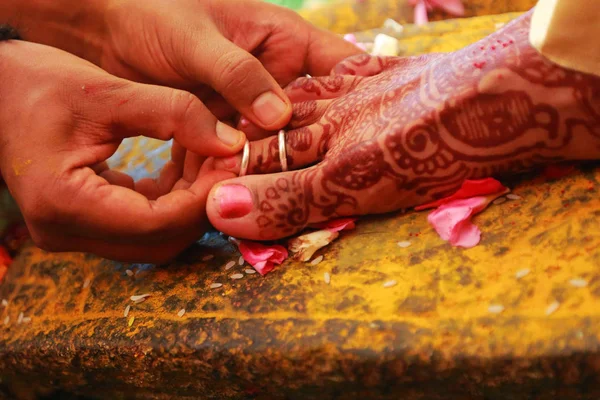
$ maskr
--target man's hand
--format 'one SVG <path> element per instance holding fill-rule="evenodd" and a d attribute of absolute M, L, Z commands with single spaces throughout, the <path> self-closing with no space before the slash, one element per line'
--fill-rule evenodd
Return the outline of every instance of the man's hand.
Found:
<path fill-rule="evenodd" d="M 334 34 L 317 29 L 289 10 L 256 0 L 178 0 L 166 2 L 162 0 L 139 1 L 135 0 L 91 0 L 75 4 L 70 0 L 59 0 L 42 4 L 32 0 L 24 0 L 11 6 L 21 18 L 6 19 L 15 26 L 24 39 L 59 47 L 92 61 L 113 75 L 140 82 L 158 84 L 187 90 L 197 95 L 219 119 L 230 118 L 236 110 L 260 128 L 275 130 L 287 125 L 293 108 L 281 87 L 303 74 L 324 75 L 339 61 L 361 51 Z"/>
<path fill-rule="evenodd" d="M 41 247 L 53 251 L 88 251 L 110 258 L 128 261 L 166 261 L 199 238 L 206 226 L 205 204 L 208 192 L 216 182 L 233 177 L 232 173 L 212 170 L 202 156 L 217 154 L 225 156 L 237 153 L 246 141 L 242 133 L 216 120 L 196 97 L 185 91 L 134 83 L 110 75 L 94 65 L 61 51 L 41 45 L 16 41 L 0 42 L 0 168 L 7 185 L 22 211 L 34 241 Z M 116 151 L 123 138 L 142 135 L 162 140 L 173 139 L 199 156 L 184 161 L 185 153 L 180 146 L 174 146 L 173 161 L 167 164 L 153 191 L 152 200 L 143 195 L 149 188 L 141 188 L 127 175 L 108 169 L 105 161 Z M 183 164 L 196 164 L 194 176 L 184 175 Z"/>

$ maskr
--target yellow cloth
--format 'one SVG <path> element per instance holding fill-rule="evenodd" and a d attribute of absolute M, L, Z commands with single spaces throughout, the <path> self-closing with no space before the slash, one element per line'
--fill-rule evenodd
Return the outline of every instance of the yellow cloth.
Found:
<path fill-rule="evenodd" d="M 553 62 L 567 68 L 590 74 L 600 75 L 600 24 L 600 2 L 596 0 L 540 0 L 533 14 L 530 35 L 530 42 L 539 52 Z"/>

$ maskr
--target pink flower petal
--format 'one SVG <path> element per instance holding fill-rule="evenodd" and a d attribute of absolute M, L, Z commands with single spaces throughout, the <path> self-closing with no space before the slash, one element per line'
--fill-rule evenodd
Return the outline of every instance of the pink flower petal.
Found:
<path fill-rule="evenodd" d="M 356 43 L 356 47 L 357 47 L 362 50 L 365 51 L 367 51 L 367 48 L 365 44 L 363 43 Z"/>
<path fill-rule="evenodd" d="M 422 25 L 427 24 L 428 21 L 427 8 L 425 1 L 421 0 L 415 5 L 414 16 L 414 23 L 417 25 Z"/>
<path fill-rule="evenodd" d="M 260 274 L 264 276 L 273 269 L 275 265 L 281 264 L 288 256 L 288 252 L 286 248 L 280 245 L 264 245 L 256 242 L 241 240 L 238 244 L 239 249 L 245 261 L 251 264 Z"/>
<path fill-rule="evenodd" d="M 455 230 L 455 235 L 451 238 L 450 242 L 452 246 L 466 248 L 471 248 L 477 245 L 480 241 L 481 236 L 481 232 L 479 228 L 475 225 L 469 220 L 461 222 Z"/>
<path fill-rule="evenodd" d="M 481 231 L 470 222 L 472 216 L 484 209 L 489 204 L 488 197 L 479 196 L 466 199 L 455 200 L 441 206 L 429 214 L 428 220 L 442 239 L 448 241 L 454 246 L 469 248 L 474 246 L 479 243 Z"/>
<path fill-rule="evenodd" d="M 9 265 L 12 263 L 12 259 L 7 251 L 4 246 L 0 246 L 0 281 L 1 283 L 8 270 Z"/>
<path fill-rule="evenodd" d="M 345 230 L 350 230 L 355 228 L 355 224 L 356 218 L 339 218 L 341 219 L 332 220 L 322 223 L 312 224 L 311 227 L 318 229 L 324 230 L 328 230 L 332 232 L 337 232 Z"/>
<path fill-rule="evenodd" d="M 484 178 L 486 179 L 472 180 L 465 180 L 459 190 L 452 195 L 448 197 L 429 203 L 416 207 L 415 210 L 419 211 L 430 208 L 434 208 L 458 199 L 462 199 L 477 196 L 483 196 L 506 191 L 506 188 L 498 180 L 491 178 Z"/>
<path fill-rule="evenodd" d="M 356 44 L 357 42 L 355 35 L 351 33 L 350 33 L 343 35 L 344 40 L 345 40 L 353 44 Z"/>
<path fill-rule="evenodd" d="M 461 0 L 429 0 L 430 4 L 434 7 L 440 8 L 450 14 L 456 16 L 464 16 L 465 12 L 464 6 Z"/>

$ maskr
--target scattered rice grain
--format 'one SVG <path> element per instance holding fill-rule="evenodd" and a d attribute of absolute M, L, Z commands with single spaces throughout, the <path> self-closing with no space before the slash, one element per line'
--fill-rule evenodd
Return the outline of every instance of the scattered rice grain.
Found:
<path fill-rule="evenodd" d="M 370 327 L 374 329 L 379 329 L 380 327 L 379 325 L 373 322 L 369 324 Z"/>
<path fill-rule="evenodd" d="M 241 279 L 245 276 L 244 275 L 240 273 L 232 274 L 230 278 L 235 280 L 240 279 Z"/>
<path fill-rule="evenodd" d="M 324 257 L 325 256 L 321 255 L 312 260 L 310 264 L 312 265 L 316 265 L 320 263 L 324 258 Z"/>
<path fill-rule="evenodd" d="M 397 281 L 393 280 L 391 280 L 386 282 L 383 285 L 384 288 L 389 288 L 395 286 L 397 283 Z"/>
<path fill-rule="evenodd" d="M 512 200 L 520 200 L 521 198 L 521 196 L 511 193 L 506 195 L 506 198 Z"/>
<path fill-rule="evenodd" d="M 397 243 L 398 246 L 402 248 L 406 248 L 412 245 L 413 244 L 409 241 L 401 241 Z"/>
<path fill-rule="evenodd" d="M 496 314 L 502 313 L 504 310 L 505 309 L 503 305 L 499 304 L 492 304 L 488 306 L 488 312 Z"/>
<path fill-rule="evenodd" d="M 243 257 L 244 256 L 240 256 L 238 260 L 238 263 L 241 267 L 245 262 L 245 261 Z"/>
<path fill-rule="evenodd" d="M 186 311 L 185 309 L 181 309 L 177 314 L 178 317 L 183 317 L 183 315 L 184 315 Z"/>
<path fill-rule="evenodd" d="M 326 284 L 330 284 L 331 278 L 330 274 L 327 272 L 325 272 L 324 275 L 324 281 Z"/>
<path fill-rule="evenodd" d="M 516 279 L 520 279 L 526 276 L 530 273 L 530 270 L 528 269 L 523 269 L 519 270 L 515 273 L 515 277 Z"/>
<path fill-rule="evenodd" d="M 234 261 L 229 261 L 225 266 L 225 270 L 229 270 L 230 269 L 236 265 L 236 262 Z"/>
<path fill-rule="evenodd" d="M 493 201 L 494 206 L 495 205 L 499 205 L 504 203 L 505 201 L 506 203 L 506 199 L 505 197 L 501 197 Z"/>
<path fill-rule="evenodd" d="M 22 321 L 24 317 L 24 316 L 23 312 L 20 312 L 18 316 L 17 322 L 19 325 Z"/>
<path fill-rule="evenodd" d="M 7 315 L 4 319 L 3 321 L 4 325 L 8 325 L 8 324 L 10 320 L 10 316 Z"/>
<path fill-rule="evenodd" d="M 574 278 L 569 281 L 570 284 L 575 287 L 580 288 L 586 287 L 588 284 L 589 283 L 585 280 L 581 278 Z"/>
<path fill-rule="evenodd" d="M 128 324 L 128 325 L 130 328 L 133 324 L 135 319 L 135 316 L 133 316 L 129 319 Z"/>
<path fill-rule="evenodd" d="M 134 272 L 132 270 L 128 269 L 124 272 L 130 277 L 134 276 Z"/>
<path fill-rule="evenodd" d="M 246 269 L 243 271 L 247 274 L 255 274 L 256 272 L 256 270 L 249 268 L 247 269 Z"/>
<path fill-rule="evenodd" d="M 212 283 L 210 286 L 211 289 L 219 288 L 223 286 L 221 283 Z"/>
<path fill-rule="evenodd" d="M 131 305 L 127 305 L 124 311 L 124 316 L 125 318 L 128 317 L 131 307 Z"/>
<path fill-rule="evenodd" d="M 9 304 L 7 300 L 6 299 L 2 299 L 1 303 L 3 307 L 8 307 L 8 303 Z"/>
<path fill-rule="evenodd" d="M 545 310 L 546 315 L 550 315 L 557 311 L 560 305 L 561 304 L 557 301 L 554 301 L 547 307 L 546 312 Z"/>
<path fill-rule="evenodd" d="M 134 302 L 138 302 L 141 300 L 143 300 L 150 296 L 150 294 L 146 293 L 147 294 L 138 295 L 134 295 L 130 297 L 130 300 Z"/>
<path fill-rule="evenodd" d="M 210 254 L 211 255 L 204 256 L 202 259 L 202 261 L 208 261 L 214 258 L 214 255 Z"/>
<path fill-rule="evenodd" d="M 31 322 L 32 318 L 30 317 L 23 317 L 22 321 L 23 323 L 27 323 Z"/>
<path fill-rule="evenodd" d="M 84 290 L 85 288 L 89 287 L 89 286 L 91 282 L 91 280 L 92 279 L 88 278 L 84 281 L 83 286 Z"/>

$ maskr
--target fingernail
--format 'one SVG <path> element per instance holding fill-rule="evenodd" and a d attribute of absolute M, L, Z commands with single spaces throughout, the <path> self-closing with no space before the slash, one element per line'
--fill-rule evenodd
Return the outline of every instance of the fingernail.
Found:
<path fill-rule="evenodd" d="M 235 169 L 238 163 L 238 157 L 236 156 L 230 156 L 232 157 L 216 158 L 213 164 L 216 170 L 217 169 L 231 170 Z"/>
<path fill-rule="evenodd" d="M 228 219 L 239 218 L 244 216 L 251 212 L 253 208 L 253 201 L 251 193 L 245 186 L 236 184 L 231 184 L 229 185 L 225 185 L 218 188 L 216 193 L 216 197 L 219 203 L 219 213 L 222 218 Z"/>
<path fill-rule="evenodd" d="M 288 107 L 284 101 L 273 92 L 266 92 L 257 98 L 252 105 L 252 108 L 255 115 L 264 125 L 270 125 L 278 121 L 286 111 Z"/>
<path fill-rule="evenodd" d="M 216 133 L 219 139 L 224 143 L 229 146 L 233 146 L 237 144 L 241 141 L 244 136 L 243 133 L 233 128 L 222 122 L 218 121 L 216 127 Z"/>

